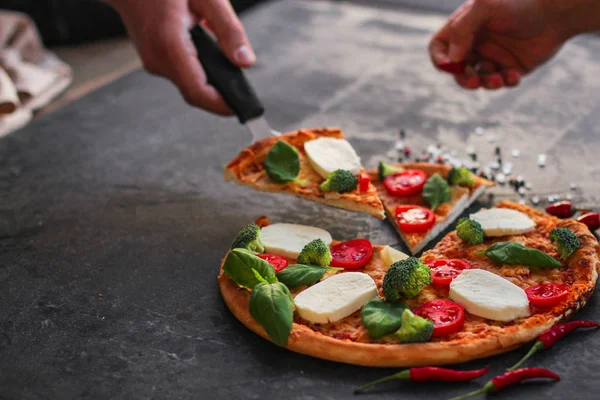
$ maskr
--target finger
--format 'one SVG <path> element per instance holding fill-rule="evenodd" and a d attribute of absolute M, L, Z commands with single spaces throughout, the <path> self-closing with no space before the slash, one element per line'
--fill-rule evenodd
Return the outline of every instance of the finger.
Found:
<path fill-rule="evenodd" d="M 434 37 L 430 43 L 429 48 L 430 58 L 434 66 L 436 67 L 442 64 L 450 62 L 448 55 L 448 43 Z"/>
<path fill-rule="evenodd" d="M 519 71 L 514 69 L 507 69 L 509 70 L 505 70 L 501 73 L 503 74 L 504 81 L 507 87 L 514 87 L 519 85 L 520 81 L 521 75 Z"/>
<path fill-rule="evenodd" d="M 492 73 L 497 71 L 498 69 L 497 65 L 493 62 L 489 60 L 484 59 L 480 61 L 475 65 L 475 71 L 479 74 L 487 74 Z"/>
<path fill-rule="evenodd" d="M 463 75 L 455 76 L 455 80 L 458 85 L 466 89 L 473 90 L 474 90 L 478 89 L 481 85 L 480 79 L 478 75 L 474 74 L 470 74 L 472 75 Z"/>
<path fill-rule="evenodd" d="M 492 60 L 503 69 L 509 68 L 516 69 L 522 72 L 526 71 L 518 60 L 509 50 L 491 40 L 486 40 L 480 44 L 476 45 L 475 51 L 483 58 Z"/>
<path fill-rule="evenodd" d="M 232 62 L 241 67 L 251 67 L 256 61 L 256 56 L 250 44 L 242 24 L 241 23 L 231 5 L 229 0 L 190 0 L 190 6 L 193 12 L 205 18 L 208 23 L 215 34 L 221 48 L 225 54 Z"/>
<path fill-rule="evenodd" d="M 483 79 L 482 86 L 487 89 L 492 90 L 498 89 L 503 87 L 504 85 L 504 80 L 502 74 L 498 73 L 491 73 L 493 74 L 488 74 L 483 76 Z"/>
<path fill-rule="evenodd" d="M 467 53 L 472 50 L 475 37 L 478 32 L 489 20 L 493 14 L 493 8 L 487 0 L 470 0 L 471 6 L 467 8 L 454 19 L 450 25 L 452 36 L 450 42 L 448 55 L 451 61 L 456 62 L 462 61 Z"/>

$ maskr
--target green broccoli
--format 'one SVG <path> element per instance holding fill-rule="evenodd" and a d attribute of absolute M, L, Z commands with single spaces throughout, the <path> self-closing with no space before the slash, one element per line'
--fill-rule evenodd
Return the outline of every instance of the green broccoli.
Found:
<path fill-rule="evenodd" d="M 332 260 L 332 256 L 329 248 L 322 239 L 315 239 L 304 246 L 304 247 L 298 257 L 297 262 L 299 264 L 328 267 Z"/>
<path fill-rule="evenodd" d="M 387 164 L 382 161 L 380 161 L 378 167 L 378 176 L 380 181 L 383 181 L 386 176 L 393 174 L 399 172 L 400 172 L 404 169 L 401 168 L 392 166 Z"/>
<path fill-rule="evenodd" d="M 250 223 L 240 230 L 236 238 L 233 242 L 231 248 L 241 248 L 249 250 L 255 252 L 259 253 L 263 253 L 265 250 L 264 244 L 262 242 L 260 236 L 260 229 L 255 223 Z"/>
<path fill-rule="evenodd" d="M 388 301 L 393 302 L 402 299 L 407 299 L 412 298 L 419 294 L 425 286 L 432 282 L 430 268 L 417 258 L 413 257 L 408 258 L 397 262 L 391 265 L 384 277 L 382 287 L 384 295 Z"/>
<path fill-rule="evenodd" d="M 447 180 L 450 185 L 455 185 L 466 186 L 471 188 L 475 185 L 475 181 L 471 173 L 467 168 L 462 167 L 460 168 L 452 168 L 448 174 Z"/>
<path fill-rule="evenodd" d="M 327 179 L 320 186 L 321 191 L 326 192 L 335 192 L 342 193 L 349 192 L 353 190 L 357 187 L 358 183 L 358 178 L 351 173 L 350 171 L 346 170 L 338 169 L 331 173 Z"/>
<path fill-rule="evenodd" d="M 402 321 L 400 329 L 395 334 L 398 339 L 403 343 L 418 343 L 427 342 L 431 337 L 434 330 L 434 325 L 432 321 L 415 315 L 407 308 L 402 315 Z"/>
<path fill-rule="evenodd" d="M 470 245 L 476 245 L 482 243 L 484 239 L 484 233 L 481 224 L 477 221 L 466 218 L 461 218 L 458 223 L 456 229 L 457 234 L 460 239 L 466 243 Z"/>
<path fill-rule="evenodd" d="M 559 254 L 562 260 L 565 260 L 571 256 L 576 250 L 580 248 L 581 244 L 579 239 L 570 229 L 566 228 L 555 228 L 550 232 L 549 238 L 552 242 L 556 242 Z"/>

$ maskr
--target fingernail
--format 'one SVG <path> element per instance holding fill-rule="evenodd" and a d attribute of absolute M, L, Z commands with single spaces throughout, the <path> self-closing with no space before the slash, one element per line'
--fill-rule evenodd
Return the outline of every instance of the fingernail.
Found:
<path fill-rule="evenodd" d="M 256 57 L 254 53 L 250 47 L 244 44 L 235 51 L 234 56 L 235 61 L 241 64 L 246 65 L 252 65 L 256 61 Z"/>
<path fill-rule="evenodd" d="M 463 60 L 459 57 L 458 58 L 458 54 L 460 50 L 456 45 L 451 43 L 449 46 L 449 51 L 448 56 L 451 62 L 456 63 L 457 63 Z"/>

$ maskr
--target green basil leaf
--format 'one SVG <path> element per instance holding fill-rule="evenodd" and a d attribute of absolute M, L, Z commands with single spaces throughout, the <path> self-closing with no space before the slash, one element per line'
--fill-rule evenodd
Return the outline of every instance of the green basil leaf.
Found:
<path fill-rule="evenodd" d="M 317 282 L 329 270 L 341 270 L 341 268 L 334 268 L 299 264 L 295 264 L 287 267 L 276 274 L 278 280 L 290 288 L 306 285 L 311 285 Z"/>
<path fill-rule="evenodd" d="M 450 200 L 450 188 L 446 180 L 442 178 L 440 174 L 436 173 L 429 178 L 426 182 L 423 188 L 423 197 L 433 212 L 441 204 Z"/>
<path fill-rule="evenodd" d="M 372 299 L 363 306 L 361 313 L 363 323 L 369 332 L 370 336 L 376 339 L 396 331 L 399 329 L 402 323 L 402 315 L 407 306 L 406 304 L 399 302 L 388 302 L 381 299 Z"/>
<path fill-rule="evenodd" d="M 280 282 L 274 283 L 261 283 L 255 286 L 251 293 L 249 308 L 250 313 L 255 320 L 263 327 L 273 342 L 281 346 L 285 346 L 292 328 L 294 305 L 293 300 L 288 288 Z"/>
<path fill-rule="evenodd" d="M 496 242 L 485 251 L 485 255 L 493 261 L 499 264 L 505 264 L 512 265 L 519 264 L 528 266 L 539 267 L 556 268 L 563 267 L 561 263 L 547 254 L 539 250 L 533 248 L 529 248 L 519 243 L 513 242 Z"/>
<path fill-rule="evenodd" d="M 251 289 L 261 282 L 277 282 L 273 266 L 266 261 L 256 256 L 251 252 L 245 249 L 236 248 L 230 251 L 224 263 L 223 268 L 224 272 L 236 283 L 241 286 Z M 261 281 L 259 277 L 263 279 Z"/>
<path fill-rule="evenodd" d="M 270 150 L 265 159 L 264 164 L 269 178 L 278 183 L 285 183 L 295 180 L 300 171 L 300 159 L 296 148 L 283 141 L 278 141 Z"/>

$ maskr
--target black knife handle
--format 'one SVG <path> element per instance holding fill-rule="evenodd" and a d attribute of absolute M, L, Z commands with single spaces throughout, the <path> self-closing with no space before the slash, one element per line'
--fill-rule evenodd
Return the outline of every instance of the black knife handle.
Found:
<path fill-rule="evenodd" d="M 196 26 L 191 31 L 191 36 L 197 50 L 199 59 L 207 76 L 209 82 L 221 95 L 227 104 L 236 115 L 241 123 L 261 116 L 264 112 L 264 107 L 256 95 L 253 89 L 245 77 L 241 69 L 232 63 L 222 52 L 213 38 L 200 26 Z"/>

